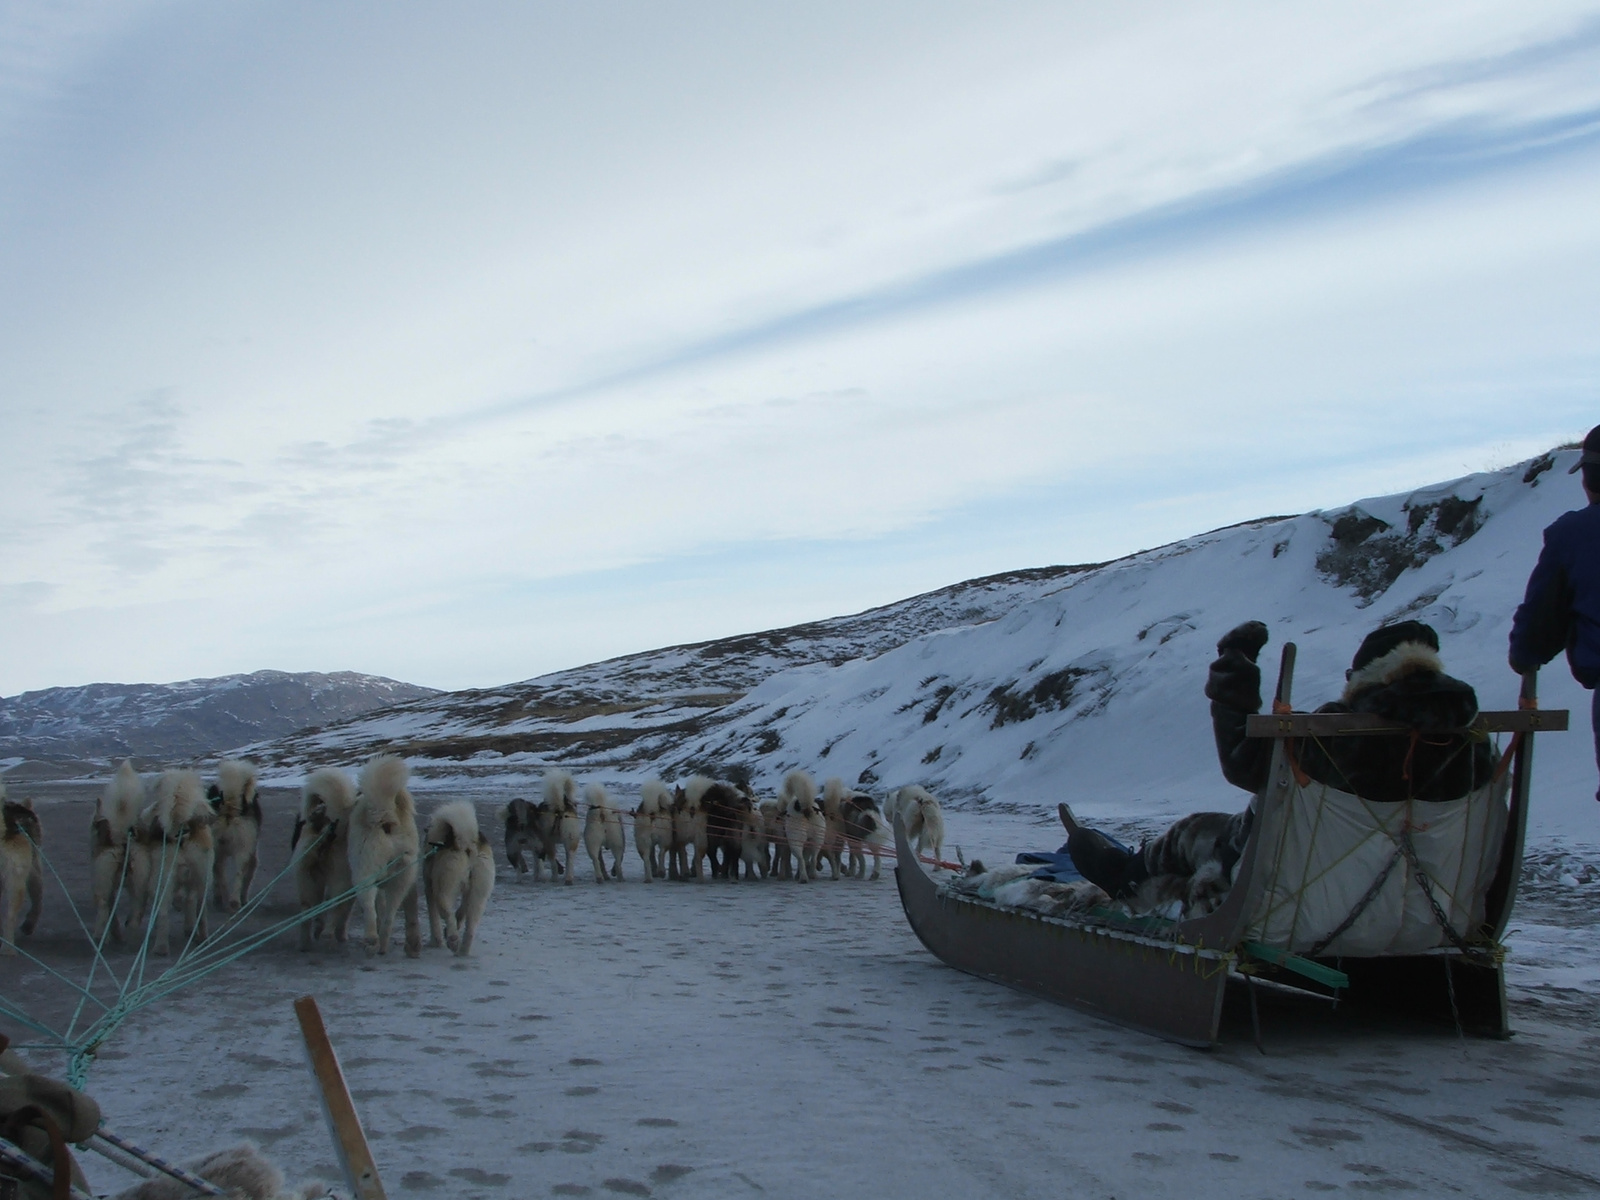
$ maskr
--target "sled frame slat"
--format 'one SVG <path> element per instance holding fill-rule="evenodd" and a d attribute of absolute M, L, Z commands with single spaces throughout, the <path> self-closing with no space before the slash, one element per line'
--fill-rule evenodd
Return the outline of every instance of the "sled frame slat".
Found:
<path fill-rule="evenodd" d="M 1383 734 L 1410 734 L 1410 727 L 1372 714 L 1360 713 L 1270 713 L 1249 715 L 1246 720 L 1246 736 L 1254 738 L 1319 737 Z M 1478 733 L 1523 733 L 1568 731 L 1570 711 L 1562 709 L 1545 710 L 1521 709 L 1517 710 L 1480 712 L 1468 729 Z"/>
<path fill-rule="evenodd" d="M 1342 971 L 1275 947 L 1271 947 L 1255 941 L 1245 941 L 1239 948 L 1247 955 L 1301 975 L 1325 986 L 1336 989 L 1347 989 L 1351 986 L 1349 976 Z"/>
<path fill-rule="evenodd" d="M 325 1114 L 346 1179 L 357 1200 L 387 1200 L 368 1142 L 314 997 L 308 995 L 295 1000 L 294 1005 Z"/>

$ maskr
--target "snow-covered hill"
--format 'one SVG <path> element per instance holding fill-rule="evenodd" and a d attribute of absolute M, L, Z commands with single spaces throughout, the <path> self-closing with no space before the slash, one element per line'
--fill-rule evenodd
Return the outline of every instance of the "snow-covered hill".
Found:
<path fill-rule="evenodd" d="M 684 747 L 739 713 L 738 703 L 757 685 L 796 666 L 836 666 L 882 653 L 931 632 L 994 620 L 1047 591 L 1064 578 L 1091 567 L 1045 567 L 971 580 L 855 615 L 747 635 L 629 655 L 504 686 L 437 695 L 357 719 L 242 749 L 264 763 L 282 768 L 353 759 L 381 748 L 394 748 L 418 759 L 425 773 L 432 762 L 451 774 L 500 774 L 550 760 L 587 767 L 638 768 L 681 760 Z"/>
<path fill-rule="evenodd" d="M 556 760 L 620 782 L 658 770 L 670 776 L 696 767 L 744 768 L 765 788 L 795 764 L 878 788 L 918 780 L 959 801 L 1046 811 L 1062 798 L 1085 810 L 1156 822 L 1199 806 L 1236 807 L 1244 798 L 1217 775 L 1202 685 L 1217 637 L 1240 620 L 1261 617 L 1274 632 L 1264 656 L 1269 682 L 1284 640 L 1301 647 L 1295 697 L 1307 708 L 1336 695 L 1355 645 L 1376 624 L 1412 615 L 1436 626 L 1450 670 L 1477 685 L 1483 707 L 1515 707 L 1516 681 L 1505 664 L 1506 629 L 1540 544 L 1541 528 L 1582 500 L 1566 450 L 1512 467 L 1333 510 L 1244 523 L 1094 567 L 1057 568 L 969 584 L 836 622 L 623 659 L 491 691 L 445 695 L 253 750 L 283 767 L 354 758 L 386 744 L 417 757 L 426 774 L 516 779 Z M 1543 674 L 1544 704 L 1574 708 L 1574 733 L 1544 736 L 1537 755 L 1536 834 L 1593 842 L 1600 825 L 1586 707 L 1588 699 L 1559 663 Z"/>
<path fill-rule="evenodd" d="M 354 716 L 400 702 L 437 694 L 433 689 L 357 673 L 292 673 L 262 670 L 249 674 L 165 684 L 100 684 L 39 690 L 0 700 L 0 759 L 90 760 L 129 756 L 153 762 L 180 761 L 214 754 L 220 749 Z"/>

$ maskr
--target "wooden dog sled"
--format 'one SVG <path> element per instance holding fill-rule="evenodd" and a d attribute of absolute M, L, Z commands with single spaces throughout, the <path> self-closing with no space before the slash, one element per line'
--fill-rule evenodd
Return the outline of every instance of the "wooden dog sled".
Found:
<path fill-rule="evenodd" d="M 1466 1033 L 1503 1037 L 1509 1033 L 1500 940 L 1511 912 L 1523 857 L 1534 733 L 1567 729 L 1567 711 L 1535 708 L 1535 674 L 1524 676 L 1521 709 L 1478 714 L 1473 730 L 1513 735 L 1494 782 L 1459 802 L 1379 806 L 1308 781 L 1298 770 L 1294 747 L 1302 739 L 1381 734 L 1408 736 L 1412 731 L 1365 714 L 1308 714 L 1289 710 L 1295 647 L 1285 646 L 1273 713 L 1249 717 L 1246 735 L 1275 739 L 1269 782 L 1255 798 L 1256 816 L 1229 893 L 1209 915 L 1176 922 L 1097 909 L 1052 918 L 944 890 L 924 869 L 896 820 L 897 885 L 911 929 L 935 956 L 952 967 L 1163 1038 L 1202 1048 L 1216 1044 L 1229 975 L 1261 978 L 1364 1007 L 1454 1023 Z M 1330 911 L 1349 913 L 1342 924 Z"/>

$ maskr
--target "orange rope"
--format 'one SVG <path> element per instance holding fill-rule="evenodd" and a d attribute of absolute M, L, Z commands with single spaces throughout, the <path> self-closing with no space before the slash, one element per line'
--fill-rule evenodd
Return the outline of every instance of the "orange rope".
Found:
<path fill-rule="evenodd" d="M 1301 788 L 1310 785 L 1311 779 L 1299 763 L 1295 748 L 1297 739 L 1285 739 L 1285 750 L 1288 764 L 1297 783 Z M 1285 715 L 1292 714 L 1294 710 L 1290 704 L 1275 698 L 1271 706 L 1274 715 Z"/>

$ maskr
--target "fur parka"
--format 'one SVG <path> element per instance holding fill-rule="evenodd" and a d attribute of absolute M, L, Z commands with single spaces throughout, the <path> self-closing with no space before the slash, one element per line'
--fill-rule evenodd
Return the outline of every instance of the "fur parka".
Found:
<path fill-rule="evenodd" d="M 1376 802 L 1456 800 L 1490 781 L 1498 758 L 1489 741 L 1466 730 L 1478 713 L 1476 693 L 1470 685 L 1445 673 L 1437 650 L 1421 641 L 1405 641 L 1351 672 L 1341 698 L 1315 710 L 1324 713 L 1370 713 L 1414 729 L 1413 737 L 1390 735 L 1355 736 L 1302 741 L 1296 749 L 1300 766 L 1312 779 Z M 1255 793 L 1266 784 L 1273 747 L 1272 739 L 1245 737 L 1247 716 L 1261 711 L 1260 669 L 1255 659 L 1266 640 L 1266 627 L 1251 621 L 1223 637 L 1207 681 L 1217 754 L 1226 780 Z"/>

